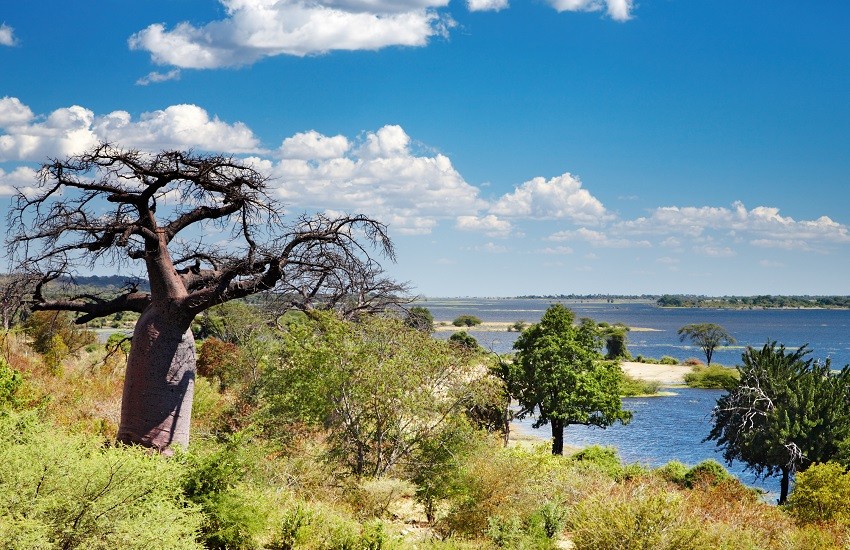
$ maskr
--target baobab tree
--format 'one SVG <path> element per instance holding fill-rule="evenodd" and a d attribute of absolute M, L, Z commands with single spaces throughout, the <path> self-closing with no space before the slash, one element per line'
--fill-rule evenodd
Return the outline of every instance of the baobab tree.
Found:
<path fill-rule="evenodd" d="M 31 297 L 31 309 L 79 312 L 78 324 L 126 310 L 141 313 L 133 334 L 124 383 L 118 441 L 143 445 L 170 454 L 173 444 L 188 445 L 196 362 L 194 341 L 190 326 L 196 315 L 212 306 L 261 292 L 282 288 L 290 306 L 307 309 L 324 304 L 345 304 L 350 312 L 362 311 L 380 293 L 381 297 L 404 288 L 383 277 L 376 255 L 394 259 L 393 248 L 384 225 L 366 216 L 301 216 L 292 224 L 283 223 L 281 206 L 269 195 L 268 178 L 244 162 L 227 157 L 180 151 L 147 153 L 102 143 L 89 151 L 60 160 L 52 160 L 42 166 L 36 191 L 18 191 L 9 217 L 8 248 L 14 263 L 23 271 L 40 275 Z M 108 299 L 90 294 L 53 298 L 44 292 L 46 283 L 103 264 L 143 270 L 151 287 L 147 292 L 130 283 L 119 295 Z"/>

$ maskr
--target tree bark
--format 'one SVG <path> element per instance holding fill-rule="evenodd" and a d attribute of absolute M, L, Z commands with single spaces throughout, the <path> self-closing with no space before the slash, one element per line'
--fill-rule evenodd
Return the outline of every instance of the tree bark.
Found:
<path fill-rule="evenodd" d="M 186 322 L 176 322 L 175 314 L 152 304 L 141 316 L 134 330 L 124 383 L 118 441 L 128 444 L 138 444 L 155 449 L 164 454 L 172 454 L 174 444 L 188 448 L 196 365 L 194 338 Z"/>
<path fill-rule="evenodd" d="M 780 494 L 778 502 L 778 505 L 783 505 L 786 503 L 789 491 L 790 479 L 790 473 L 788 468 L 782 468 L 782 475 L 780 485 Z"/>
<path fill-rule="evenodd" d="M 565 426 L 563 421 L 559 419 L 552 419 L 550 421 L 552 429 L 553 440 L 552 447 L 552 455 L 563 455 L 563 446 L 564 430 Z"/>

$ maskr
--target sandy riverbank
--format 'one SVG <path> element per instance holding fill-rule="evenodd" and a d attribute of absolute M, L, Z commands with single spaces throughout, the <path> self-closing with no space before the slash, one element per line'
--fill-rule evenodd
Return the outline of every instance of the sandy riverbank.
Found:
<path fill-rule="evenodd" d="M 624 372 L 636 378 L 649 381 L 654 381 L 659 382 L 663 385 L 680 385 L 684 384 L 684 376 L 691 371 L 691 367 L 684 365 L 670 365 L 654 364 L 634 362 L 623 362 L 621 365 Z"/>

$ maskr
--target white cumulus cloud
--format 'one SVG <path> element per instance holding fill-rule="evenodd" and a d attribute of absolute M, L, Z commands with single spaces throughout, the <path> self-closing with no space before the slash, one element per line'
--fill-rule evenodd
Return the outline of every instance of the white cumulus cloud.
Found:
<path fill-rule="evenodd" d="M 508 217 L 519 217 L 539 219 L 568 219 L 578 223 L 589 224 L 597 224 L 612 218 L 600 201 L 592 196 L 590 192 L 582 188 L 581 180 L 569 173 L 547 180 L 542 177 L 537 177 L 520 185 L 514 191 L 503 196 L 490 208 L 491 213 Z"/>
<path fill-rule="evenodd" d="M 30 108 L 22 103 L 18 98 L 6 96 L 0 99 L 0 128 L 8 128 L 29 122 L 34 116 Z"/>
<path fill-rule="evenodd" d="M 505 237 L 509 235 L 512 229 L 512 225 L 509 221 L 500 219 L 493 214 L 480 217 L 473 215 L 468 215 L 458 216 L 456 223 L 456 228 L 460 230 L 467 231 L 481 232 L 489 236 L 497 237 L 495 236 Z"/>
<path fill-rule="evenodd" d="M 16 188 L 26 189 L 34 187 L 37 182 L 37 172 L 31 168 L 22 166 L 14 169 L 9 173 L 0 168 L 0 196 L 10 195 L 14 194 Z"/>
<path fill-rule="evenodd" d="M 283 140 L 280 150 L 282 156 L 289 159 L 312 160 L 322 160 L 342 157 L 350 148 L 349 140 L 341 135 L 331 137 L 325 136 L 314 130 L 296 134 Z"/>
<path fill-rule="evenodd" d="M 137 121 L 127 111 L 114 111 L 101 116 L 79 105 L 57 109 L 46 115 L 37 116 L 17 98 L 4 97 L 0 103 L 0 161 L 18 161 L 41 162 L 50 157 L 63 157 L 81 152 L 101 141 L 110 141 L 124 146 L 150 150 L 174 148 L 196 148 L 204 150 L 237 153 L 256 151 L 259 147 L 259 141 L 248 127 L 240 122 L 229 124 L 209 115 L 204 109 L 193 105 L 174 105 L 162 110 L 142 113 Z"/>
<path fill-rule="evenodd" d="M 613 20 L 624 21 L 631 19 L 631 12 L 633 8 L 633 0 L 547 0 L 558 12 L 571 11 L 599 11 L 604 10 Z"/>
<path fill-rule="evenodd" d="M 451 19 L 438 13 L 436 9 L 446 7 L 449 0 L 320 0 L 314 1 L 290 0 L 221 0 L 228 15 L 225 19 L 197 27 L 185 21 L 169 30 L 162 24 L 154 24 L 129 37 L 130 48 L 148 51 L 156 63 L 186 68 L 204 69 L 245 65 L 266 57 L 285 54 L 299 56 L 328 52 L 334 50 L 375 50 L 390 46 L 424 46 L 432 36 L 446 33 L 447 28 L 454 24 Z"/>
<path fill-rule="evenodd" d="M 17 44 L 17 40 L 14 35 L 14 30 L 12 27 L 5 24 L 0 24 L 0 46 L 14 46 Z"/>
<path fill-rule="evenodd" d="M 706 237 L 715 239 L 730 238 L 736 242 L 747 241 L 754 246 L 804 250 L 811 249 L 814 243 L 850 243 L 850 229 L 826 216 L 811 220 L 797 221 L 790 217 L 780 215 L 779 208 L 759 206 L 749 210 L 740 202 L 735 202 L 731 208 L 721 207 L 661 207 L 654 210 L 650 216 L 617 223 L 611 230 L 618 234 L 671 235 L 674 243 L 679 243 L 683 237 L 698 239 Z"/>
<path fill-rule="evenodd" d="M 277 182 L 279 195 L 285 204 L 307 209 L 321 207 L 343 211 L 365 213 L 387 222 L 395 233 L 410 234 L 430 233 L 439 220 L 468 216 L 485 208 L 488 204 L 478 197 L 478 189 L 468 184 L 443 154 L 417 155 L 410 148 L 410 138 L 400 126 L 389 125 L 367 133 L 356 144 L 341 136 L 328 137 L 314 131 L 297 134 L 284 140 L 281 150 L 283 158 L 276 163 L 258 166 L 269 170 Z"/>
<path fill-rule="evenodd" d="M 467 4 L 468 10 L 472 12 L 479 11 L 499 11 L 508 7 L 508 0 L 467 0 Z"/>

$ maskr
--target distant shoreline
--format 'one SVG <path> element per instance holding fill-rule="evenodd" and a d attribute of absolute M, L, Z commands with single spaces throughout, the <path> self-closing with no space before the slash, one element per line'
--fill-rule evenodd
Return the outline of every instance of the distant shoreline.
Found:
<path fill-rule="evenodd" d="M 482 332 L 512 332 L 512 328 L 516 325 L 516 322 L 488 321 L 472 326 L 465 325 L 459 326 L 452 325 L 450 320 L 434 321 L 434 332 L 441 332 L 473 331 Z M 628 327 L 629 331 L 636 332 L 664 332 L 660 329 L 657 329 L 644 327 Z M 526 323 L 529 327 L 532 323 Z"/>
<path fill-rule="evenodd" d="M 619 295 L 553 296 L 532 296 L 496 297 L 424 297 L 416 301 L 434 303 L 449 302 L 456 303 L 466 301 L 494 301 L 523 300 L 572 304 L 644 304 L 664 309 L 711 309 L 736 310 L 850 310 L 850 296 L 770 296 L 763 299 L 779 302 L 775 304 L 767 303 L 746 303 L 763 297 L 756 296 L 724 297 L 694 296 L 675 296 L 681 304 L 670 300 L 670 295 L 645 295 L 641 296 Z M 838 303 L 831 304 L 827 303 L 817 304 L 812 302 L 816 300 L 833 301 Z M 798 303 L 783 304 L 782 301 L 795 301 Z"/>

